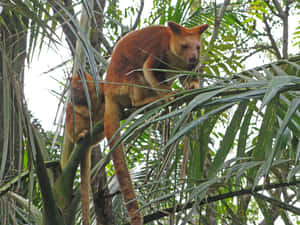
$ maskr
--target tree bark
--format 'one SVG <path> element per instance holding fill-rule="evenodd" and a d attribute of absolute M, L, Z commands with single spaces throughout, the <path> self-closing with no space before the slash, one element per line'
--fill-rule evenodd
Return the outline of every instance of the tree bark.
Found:
<path fill-rule="evenodd" d="M 114 224 L 114 220 L 112 208 L 112 203 L 111 198 L 107 198 L 106 196 L 109 196 L 109 192 L 107 183 L 107 179 L 105 169 L 97 170 L 91 181 L 92 192 L 93 194 L 94 208 L 96 216 L 97 225 L 110 225 Z M 94 12 L 95 18 L 92 20 L 91 27 L 90 39 L 92 47 L 98 52 L 100 52 L 102 43 L 110 53 L 112 50 L 111 46 L 107 42 L 103 35 L 104 17 L 104 9 L 106 4 L 106 0 L 94 0 Z M 99 145 L 92 150 L 91 156 L 91 169 L 103 158 Z M 101 76 L 105 71 L 104 67 L 100 67 L 98 70 L 100 75 Z M 101 62 L 97 62 L 97 66 L 101 65 Z"/>
<path fill-rule="evenodd" d="M 107 179 L 105 169 L 101 169 L 100 171 L 97 171 L 91 180 L 91 185 L 93 194 L 94 206 L 96 215 L 97 225 L 110 225 L 114 224 L 114 220 L 112 208 L 112 202 L 110 197 L 107 196 L 109 196 L 109 192 L 107 183 Z M 92 158 L 91 156 L 92 162 L 92 169 L 103 157 L 100 147 L 95 147 L 92 151 Z"/>

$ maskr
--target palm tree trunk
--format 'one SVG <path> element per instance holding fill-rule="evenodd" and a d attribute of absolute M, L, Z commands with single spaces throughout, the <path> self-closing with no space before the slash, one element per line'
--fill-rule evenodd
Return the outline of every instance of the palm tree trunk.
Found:
<path fill-rule="evenodd" d="M 0 172 L 0 180 L 7 176 L 15 176 L 18 171 L 22 168 L 23 152 L 24 147 L 22 138 L 23 134 L 21 123 L 21 107 L 23 103 L 24 95 L 23 91 L 24 87 L 24 72 L 27 42 L 26 43 L 27 32 L 26 28 L 28 24 L 28 20 L 23 17 L 18 17 L 13 13 L 8 13 L 8 9 L 4 8 L 2 13 L 2 17 L 7 26 L 0 25 L 0 82 L 0 125 L 1 129 L 0 134 L 0 149 L 2 149 L 0 156 L 1 167 Z"/>

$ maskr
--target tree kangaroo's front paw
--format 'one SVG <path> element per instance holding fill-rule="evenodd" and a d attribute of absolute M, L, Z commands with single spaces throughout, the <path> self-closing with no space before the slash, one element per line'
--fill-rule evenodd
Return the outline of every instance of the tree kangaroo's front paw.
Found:
<path fill-rule="evenodd" d="M 77 141 L 76 139 L 77 142 L 82 140 L 85 139 L 89 132 L 88 129 L 85 129 L 81 132 L 80 133 L 77 137 Z"/>
<path fill-rule="evenodd" d="M 175 97 L 171 95 L 173 95 L 177 92 L 170 92 L 168 93 L 163 96 L 166 102 L 167 102 L 171 101 L 175 99 Z"/>

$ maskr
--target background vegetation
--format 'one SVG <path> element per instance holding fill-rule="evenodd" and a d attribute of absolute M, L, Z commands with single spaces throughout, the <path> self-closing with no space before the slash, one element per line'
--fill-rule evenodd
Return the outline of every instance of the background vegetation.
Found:
<path fill-rule="evenodd" d="M 67 169 L 60 171 L 59 162 L 63 139 L 63 124 L 59 125 L 56 133 L 45 131 L 38 120 L 32 116 L 26 105 L 24 90 L 24 77 L 31 75 L 24 72 L 24 65 L 32 63 L 33 55 L 42 50 L 44 46 L 60 49 L 66 41 L 72 60 L 65 61 L 53 69 L 61 72 L 61 66 L 68 71 L 87 70 L 96 79 L 102 79 L 114 45 L 124 35 L 133 30 L 153 24 L 166 24 L 170 19 L 188 27 L 204 23 L 210 24 L 210 29 L 202 36 L 203 52 L 197 71 L 188 74 L 201 77 L 203 88 L 185 92 L 177 82 L 173 88 L 178 90 L 176 99 L 167 103 L 158 101 L 138 109 L 129 109 L 123 121 L 121 140 L 125 146 L 137 193 L 145 219 L 145 223 L 154 224 L 300 224 L 299 186 L 300 165 L 300 58 L 299 54 L 300 42 L 300 2 L 296 0 L 199 1 L 177 0 L 154 0 L 147 3 L 143 0 L 129 2 L 127 8 L 116 0 L 91 0 L 87 1 L 67 0 L 32 1 L 22 0 L 7 1 L 1 0 L 0 6 L 0 148 L 0 224 L 81 224 L 81 215 L 78 176 L 76 172 L 79 161 L 89 140 L 83 140 L 75 149 Z M 127 218 L 113 174 L 113 168 L 109 161 L 110 152 L 103 142 L 93 152 L 93 167 L 92 186 L 93 196 L 91 221 L 95 224 L 127 224 Z M 67 94 L 58 90 L 54 90 L 64 104 Z M 291 32 L 290 23 L 295 23 L 299 26 Z M 145 14 L 144 7 L 151 7 L 150 14 Z M 93 130 L 102 130 L 102 125 L 98 124 Z M 69 84 L 67 80 L 64 85 L 66 90 Z"/>

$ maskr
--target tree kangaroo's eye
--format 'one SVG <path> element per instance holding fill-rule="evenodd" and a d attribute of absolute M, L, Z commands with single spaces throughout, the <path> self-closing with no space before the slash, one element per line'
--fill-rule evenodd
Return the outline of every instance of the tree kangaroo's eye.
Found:
<path fill-rule="evenodd" d="M 200 50 L 200 45 L 199 45 L 195 47 L 197 48 L 195 49 Z"/>
<path fill-rule="evenodd" d="M 188 48 L 188 45 L 185 44 L 180 47 L 183 49 L 183 50 Z"/>

